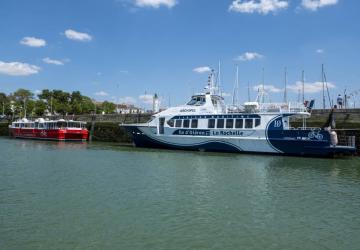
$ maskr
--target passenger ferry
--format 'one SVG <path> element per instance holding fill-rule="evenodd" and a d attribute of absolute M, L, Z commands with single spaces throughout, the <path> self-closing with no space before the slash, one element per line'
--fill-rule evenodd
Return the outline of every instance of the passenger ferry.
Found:
<path fill-rule="evenodd" d="M 152 116 L 149 122 L 142 124 L 121 124 L 132 136 L 136 146 L 175 149 L 207 151 L 265 153 L 288 155 L 331 156 L 338 154 L 352 154 L 356 152 L 355 145 L 347 146 L 338 145 L 337 133 L 330 128 L 324 129 L 306 127 L 306 118 L 310 117 L 310 108 L 301 103 L 263 103 L 259 97 L 256 102 L 245 103 L 242 110 L 236 107 L 226 107 L 223 97 L 218 94 L 214 85 L 213 75 L 211 75 L 205 93 L 193 95 L 190 101 L 185 105 L 169 108 Z M 299 118 L 303 120 L 303 127 L 293 128 L 290 123 L 291 118 Z"/>
<path fill-rule="evenodd" d="M 9 124 L 10 135 L 16 138 L 40 139 L 45 140 L 68 141 L 86 141 L 89 134 L 86 128 L 86 122 L 60 119 L 58 120 L 51 120 L 40 118 L 33 121 L 24 118 L 14 122 L 10 126 Z"/>

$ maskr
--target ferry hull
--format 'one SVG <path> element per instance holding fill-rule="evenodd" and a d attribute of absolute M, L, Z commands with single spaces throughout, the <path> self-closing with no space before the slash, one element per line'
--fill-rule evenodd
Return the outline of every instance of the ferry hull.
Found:
<path fill-rule="evenodd" d="M 189 150 L 201 151 L 218 152 L 243 153 L 273 154 L 286 155 L 330 157 L 337 155 L 351 155 L 356 153 L 356 147 L 340 146 L 332 146 L 322 141 L 299 141 L 291 139 L 278 138 L 256 139 L 239 138 L 235 139 L 213 138 L 210 140 L 207 138 L 201 139 L 195 136 L 194 137 L 180 138 L 180 140 L 175 141 L 166 136 L 152 135 L 148 132 L 148 128 L 133 126 L 124 126 L 128 133 L 132 135 L 134 143 L 137 147 L 144 147 L 168 149 Z M 184 140 L 184 144 L 180 142 Z"/>
<path fill-rule="evenodd" d="M 88 138 L 88 130 L 84 129 L 81 130 L 61 129 L 46 130 L 40 129 L 15 128 L 14 128 L 10 128 L 10 135 L 15 138 L 35 139 L 44 140 L 67 141 L 86 141 Z"/>

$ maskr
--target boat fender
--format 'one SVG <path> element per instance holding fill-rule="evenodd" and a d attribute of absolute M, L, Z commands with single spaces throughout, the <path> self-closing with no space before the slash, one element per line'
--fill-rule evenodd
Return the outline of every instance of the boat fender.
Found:
<path fill-rule="evenodd" d="M 336 145 L 338 144 L 338 140 L 337 133 L 335 131 L 331 131 L 330 134 L 331 144 L 335 146 Z"/>

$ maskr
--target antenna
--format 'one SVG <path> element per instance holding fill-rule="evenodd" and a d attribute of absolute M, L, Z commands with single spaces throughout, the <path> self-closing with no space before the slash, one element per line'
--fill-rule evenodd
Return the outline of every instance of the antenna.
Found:
<path fill-rule="evenodd" d="M 284 72 L 284 85 L 285 83 L 284 92 L 284 103 L 287 103 L 287 67 L 285 67 Z"/>
<path fill-rule="evenodd" d="M 248 89 L 247 93 L 248 91 L 248 102 L 250 102 L 250 89 L 249 80 L 247 85 L 248 85 L 247 89 L 248 87 L 247 91 Z"/>

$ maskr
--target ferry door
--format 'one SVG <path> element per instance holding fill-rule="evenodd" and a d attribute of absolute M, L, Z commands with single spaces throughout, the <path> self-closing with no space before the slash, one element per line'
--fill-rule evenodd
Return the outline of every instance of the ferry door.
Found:
<path fill-rule="evenodd" d="M 159 120 L 159 134 L 164 134 L 164 130 L 165 118 L 164 117 L 160 117 Z"/>

